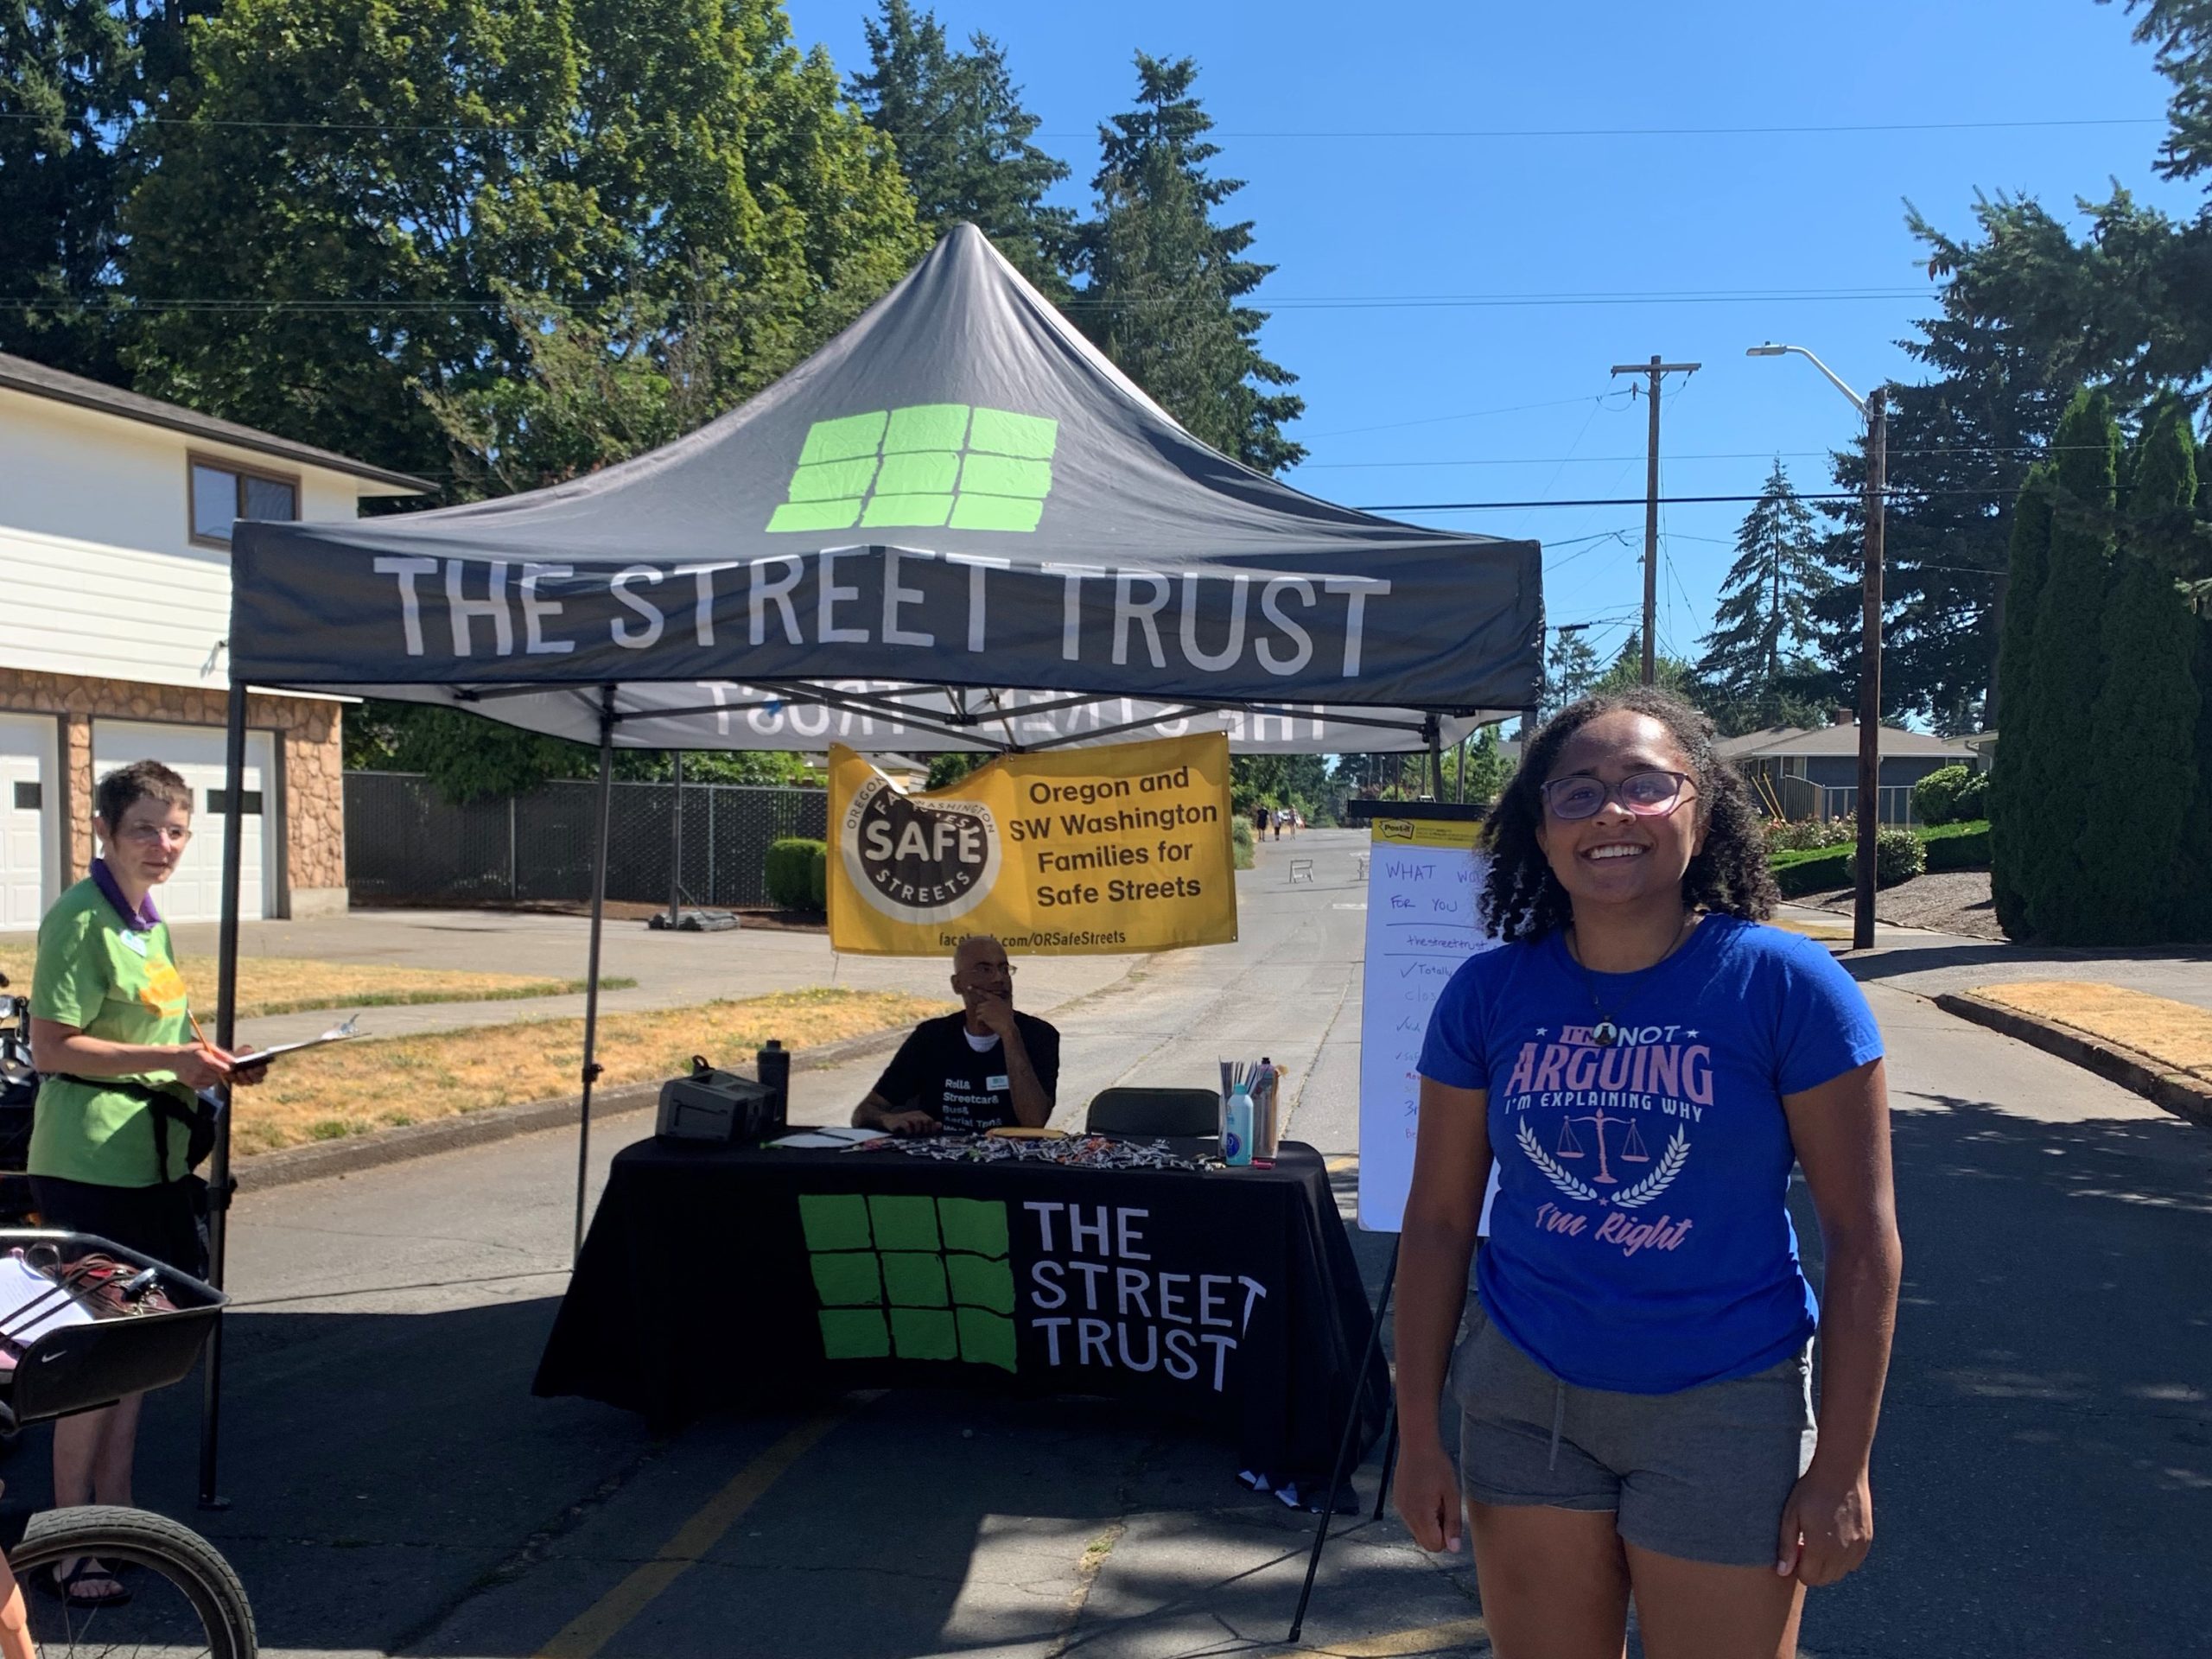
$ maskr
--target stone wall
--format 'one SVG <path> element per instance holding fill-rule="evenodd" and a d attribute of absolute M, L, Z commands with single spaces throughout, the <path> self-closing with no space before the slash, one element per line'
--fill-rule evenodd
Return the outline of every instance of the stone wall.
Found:
<path fill-rule="evenodd" d="M 277 898 L 282 913 L 298 915 L 344 907 L 345 882 L 341 706 L 334 702 L 255 694 L 248 702 L 249 727 L 277 734 L 283 788 L 284 893 Z M 60 807 L 68 827 L 64 885 L 82 878 L 95 852 L 91 825 L 93 786 L 92 721 L 97 717 L 176 723 L 223 729 L 227 717 L 227 693 L 221 690 L 166 686 L 0 668 L 0 711 L 57 716 L 61 727 Z"/>

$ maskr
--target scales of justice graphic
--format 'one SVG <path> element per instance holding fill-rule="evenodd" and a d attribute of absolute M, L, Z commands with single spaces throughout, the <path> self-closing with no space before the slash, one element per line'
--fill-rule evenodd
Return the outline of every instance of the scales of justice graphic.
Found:
<path fill-rule="evenodd" d="M 1592 1114 L 1567 1116 L 1562 1119 L 1555 1154 L 1560 1160 L 1579 1160 L 1588 1156 L 1573 1127 L 1578 1122 L 1592 1124 L 1599 1166 L 1592 1179 L 1598 1185 L 1618 1185 L 1618 1178 L 1611 1173 L 1605 1133 L 1607 1124 L 1624 1125 L 1627 1130 L 1618 1160 L 1625 1164 L 1641 1164 L 1651 1161 L 1636 1122 L 1631 1117 L 1606 1114 L 1602 1109 Z"/>

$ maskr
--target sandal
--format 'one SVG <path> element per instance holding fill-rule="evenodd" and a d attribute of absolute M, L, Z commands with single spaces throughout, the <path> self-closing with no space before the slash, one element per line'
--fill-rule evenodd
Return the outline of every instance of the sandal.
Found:
<path fill-rule="evenodd" d="M 32 1583 L 38 1591 L 73 1608 L 89 1611 L 121 1606 L 132 1599 L 131 1592 L 120 1583 L 113 1572 L 90 1557 L 83 1558 L 65 1575 L 58 1567 L 33 1576 Z M 77 1586 L 88 1580 L 105 1580 L 115 1586 L 113 1591 L 99 1594 L 78 1594 Z"/>

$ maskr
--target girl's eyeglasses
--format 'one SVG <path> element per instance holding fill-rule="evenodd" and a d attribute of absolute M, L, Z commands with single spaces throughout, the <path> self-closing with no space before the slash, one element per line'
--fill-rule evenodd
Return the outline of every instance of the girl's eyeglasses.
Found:
<path fill-rule="evenodd" d="M 1632 816 L 1650 817 L 1664 816 L 1673 811 L 1685 797 L 1694 798 L 1694 781 L 1687 775 L 1670 771 L 1651 770 L 1630 773 L 1611 786 L 1592 776 L 1579 774 L 1554 779 L 1542 785 L 1541 792 L 1552 817 L 1569 822 L 1592 818 L 1611 798 Z"/>

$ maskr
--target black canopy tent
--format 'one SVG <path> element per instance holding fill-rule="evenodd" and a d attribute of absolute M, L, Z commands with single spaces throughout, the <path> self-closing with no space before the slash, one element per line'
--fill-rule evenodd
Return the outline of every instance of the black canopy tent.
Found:
<path fill-rule="evenodd" d="M 599 747 L 601 788 L 582 1083 L 576 1227 L 582 1226 L 613 749 L 1032 750 L 1222 728 L 1239 752 L 1428 751 L 1535 702 L 1541 679 L 1541 600 L 1538 544 L 1411 527 L 1316 500 L 1217 454 L 1185 433 L 1028 286 L 972 226 L 959 226 L 855 324 L 754 399 L 667 448 L 569 483 L 512 498 L 412 515 L 333 523 L 242 522 L 234 528 L 230 712 L 218 1042 L 233 1042 L 246 688 L 318 690 L 442 703 Z M 220 1337 L 210 1362 L 201 1495 L 213 1499 Z M 227 1116 L 209 1172 L 219 1194 L 228 1179 Z M 222 1276 L 224 1216 L 213 1224 L 213 1274 Z"/>

